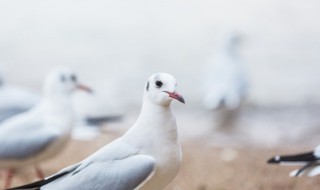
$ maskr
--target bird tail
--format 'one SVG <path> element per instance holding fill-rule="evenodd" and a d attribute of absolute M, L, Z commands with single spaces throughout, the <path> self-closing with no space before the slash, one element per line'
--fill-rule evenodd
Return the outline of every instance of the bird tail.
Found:
<path fill-rule="evenodd" d="M 12 188 L 8 189 L 5 190 L 40 190 L 42 186 L 43 186 L 69 173 L 70 172 L 63 172 L 43 180 L 38 181 L 25 185 Z"/>
<path fill-rule="evenodd" d="M 86 119 L 86 123 L 90 125 L 94 125 L 97 126 L 101 125 L 105 123 L 112 122 L 117 122 L 121 120 L 122 119 L 122 115 L 116 115 L 114 116 L 95 117 L 87 117 Z"/>
<path fill-rule="evenodd" d="M 291 155 L 279 156 L 279 155 L 269 159 L 268 162 L 270 164 L 286 164 L 286 163 L 290 164 L 295 164 L 309 162 L 314 162 L 320 160 L 314 154 L 314 152 L 306 152 L 308 153 L 304 153 L 295 155 Z"/>

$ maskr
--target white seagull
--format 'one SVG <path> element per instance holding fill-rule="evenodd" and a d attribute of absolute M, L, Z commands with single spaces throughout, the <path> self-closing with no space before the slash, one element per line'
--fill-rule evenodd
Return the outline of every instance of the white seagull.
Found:
<path fill-rule="evenodd" d="M 81 162 L 63 169 L 57 173 L 43 180 L 27 185 L 12 189 L 70 190 L 131 190 L 135 189 L 144 190 L 162 190 L 170 183 L 177 174 L 179 170 L 182 158 L 181 149 L 178 139 L 177 127 L 176 120 L 170 105 L 172 100 L 175 99 L 184 103 L 184 99 L 176 90 L 176 81 L 174 77 L 165 73 L 159 73 L 151 76 L 145 86 L 143 102 L 140 116 L 133 126 L 122 136 L 99 150 Z"/>
<path fill-rule="evenodd" d="M 88 125 L 99 126 L 106 123 L 111 122 L 115 122 L 121 120 L 122 114 L 120 113 L 119 106 L 114 106 L 112 102 L 108 102 L 106 98 L 106 94 L 102 93 L 100 89 L 96 89 L 95 88 L 94 93 L 91 94 L 79 92 L 77 93 L 73 96 L 74 108 L 76 114 L 80 123 L 84 125 Z"/>
<path fill-rule="evenodd" d="M 84 140 L 88 141 L 96 139 L 100 135 L 102 131 L 102 127 L 112 122 L 118 122 L 122 120 L 122 115 L 119 111 L 119 105 L 115 106 L 111 106 L 115 103 L 108 102 L 109 98 L 106 98 L 108 95 L 101 93 L 101 89 L 95 89 L 93 93 L 89 94 L 84 92 L 78 92 L 73 95 L 73 103 L 76 116 L 76 126 L 73 131 L 72 138 L 76 140 Z"/>
<path fill-rule="evenodd" d="M 1 122 L 15 115 L 26 111 L 30 109 L 37 104 L 40 100 L 40 96 L 31 90 L 29 89 L 18 86 L 10 85 L 6 83 L 5 82 L 2 76 L 0 76 L 0 122 Z"/>
<path fill-rule="evenodd" d="M 203 104 L 206 109 L 214 112 L 213 116 L 216 124 L 216 129 L 227 131 L 234 127 L 234 122 L 247 93 L 247 80 L 242 61 L 237 51 L 240 38 L 240 36 L 233 32 L 226 33 L 218 40 L 216 49 L 208 60 L 204 76 L 204 91 Z"/>
<path fill-rule="evenodd" d="M 301 176 L 305 174 L 310 177 L 312 177 L 320 174 L 320 145 L 315 148 L 315 150 L 309 152 L 297 154 L 295 155 L 289 155 L 281 156 L 279 155 L 272 158 L 268 160 L 269 165 L 270 164 L 280 164 L 286 165 L 284 164 L 293 165 L 303 165 L 303 167 L 299 169 L 292 171 L 290 174 L 291 177 L 296 177 Z"/>
<path fill-rule="evenodd" d="M 6 169 L 7 173 L 5 181 L 5 188 L 9 187 L 15 170 L 31 165 L 35 167 L 38 177 L 43 178 L 43 174 L 39 167 L 39 163 L 44 160 L 51 158 L 57 154 L 66 144 L 68 142 L 73 124 L 73 115 L 71 95 L 74 90 L 79 88 L 90 92 L 90 89 L 78 83 L 76 76 L 70 69 L 62 67 L 55 70 L 47 76 L 44 86 L 44 93 L 42 101 L 36 106 L 29 111 L 17 115 L 3 122 L 0 128 L 0 169 Z"/>
<path fill-rule="evenodd" d="M 217 43 L 221 45 L 219 46 L 208 61 L 205 72 L 204 84 L 205 92 L 204 102 L 203 103 L 206 108 L 210 110 L 215 110 L 221 107 L 223 107 L 229 110 L 233 110 L 239 107 L 245 96 L 247 91 L 247 81 L 242 62 L 237 52 L 237 46 L 239 42 L 240 38 L 236 33 L 230 33 L 230 32 L 226 34 L 224 34 L 222 38 L 219 39 L 222 41 Z"/>

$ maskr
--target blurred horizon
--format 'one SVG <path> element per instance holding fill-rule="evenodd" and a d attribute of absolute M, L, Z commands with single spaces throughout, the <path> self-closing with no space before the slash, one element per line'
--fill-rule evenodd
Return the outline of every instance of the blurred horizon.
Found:
<path fill-rule="evenodd" d="M 27 86 L 40 90 L 45 74 L 57 65 L 68 65 L 77 71 L 81 79 L 98 89 L 104 89 L 103 94 L 108 98 L 116 97 L 129 104 L 140 105 L 143 87 L 146 79 L 155 72 L 169 72 L 177 78 L 180 92 L 185 94 L 187 103 L 197 107 L 201 102 L 203 92 L 201 88 L 203 71 L 207 60 L 215 49 L 218 49 L 219 34 L 228 30 L 235 30 L 244 38 L 239 48 L 239 53 L 243 60 L 249 79 L 250 87 L 248 100 L 249 104 L 270 106 L 305 105 L 320 104 L 320 76 L 318 72 L 320 68 L 320 26 L 314 23 L 314 19 L 320 16 L 318 1 L 262 1 L 244 0 L 235 2 L 231 1 L 211 1 L 207 0 L 195 1 L 162 1 L 152 2 L 143 0 L 131 1 L 108 1 L 97 0 L 90 1 L 4 1 L 0 2 L 0 24 L 2 28 L 0 32 L 0 68 L 8 83 Z"/>

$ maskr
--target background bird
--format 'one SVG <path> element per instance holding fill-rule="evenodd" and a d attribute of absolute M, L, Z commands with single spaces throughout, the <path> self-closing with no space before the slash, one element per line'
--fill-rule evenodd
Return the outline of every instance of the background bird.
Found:
<path fill-rule="evenodd" d="M 294 165 L 304 165 L 301 168 L 293 171 L 290 174 L 291 177 L 296 177 L 301 176 L 305 174 L 311 177 L 315 176 L 320 174 L 320 145 L 313 150 L 313 151 L 292 155 L 276 156 L 268 160 L 269 165 L 270 164 L 278 164 L 283 165 L 287 164 Z"/>
<path fill-rule="evenodd" d="M 35 167 L 38 177 L 43 178 L 43 174 L 39 167 L 40 162 L 53 157 L 64 148 L 69 139 L 74 120 L 74 115 L 72 106 L 71 95 L 76 89 L 82 89 L 90 92 L 90 89 L 84 86 L 79 83 L 76 76 L 73 71 L 68 68 L 61 67 L 56 69 L 49 74 L 46 78 L 44 86 L 44 93 L 41 102 L 29 111 L 15 116 L 3 122 L 0 128 L 0 169 L 6 169 L 7 173 L 6 177 L 5 188 L 9 187 L 15 170 L 31 165 Z"/>
<path fill-rule="evenodd" d="M 173 179 L 177 174 L 179 170 L 181 162 L 181 149 L 178 137 L 176 121 L 170 105 L 172 100 L 177 100 L 184 103 L 184 99 L 176 90 L 176 82 L 174 77 L 165 73 L 158 73 L 150 77 L 145 86 L 143 102 L 140 116 L 133 126 L 122 136 L 99 150 L 81 162 L 63 169 L 56 174 L 41 181 L 12 189 L 51 189 L 68 190 L 72 189 L 83 190 L 87 189 L 94 190 L 106 189 L 111 190 L 127 190 L 132 189 L 151 190 L 160 190 L 165 188 Z"/>
<path fill-rule="evenodd" d="M 203 100 L 203 104 L 206 109 L 214 111 L 217 116 L 215 118 L 219 129 L 225 129 L 230 125 L 232 128 L 232 123 L 247 93 L 247 78 L 244 70 L 242 61 L 237 51 L 240 40 L 240 35 L 234 32 L 226 32 L 217 40 L 217 44 L 215 50 L 209 59 L 205 70 L 204 85 L 205 95 Z"/>
<path fill-rule="evenodd" d="M 93 93 L 88 94 L 84 92 L 79 91 L 73 95 L 73 104 L 76 116 L 76 127 L 73 131 L 72 138 L 78 140 L 93 140 L 97 138 L 101 133 L 102 129 L 109 123 L 114 122 L 118 122 L 122 120 L 123 116 L 122 112 L 118 105 L 116 107 L 113 103 L 111 99 L 106 98 L 105 94 L 101 93 L 99 88 L 95 88 Z"/>
<path fill-rule="evenodd" d="M 73 103 L 74 109 L 76 116 L 76 125 L 81 129 L 77 130 L 74 130 L 74 134 L 75 139 L 85 140 L 91 139 L 95 137 L 99 134 L 99 129 L 95 129 L 91 127 L 100 127 L 109 122 L 117 122 L 122 119 L 122 115 L 120 111 L 115 108 L 115 106 L 111 107 L 104 108 L 105 105 L 102 100 L 104 98 L 95 91 L 95 93 L 85 93 L 80 92 L 74 93 L 73 98 Z M 29 110 L 40 102 L 41 96 L 32 90 L 25 87 L 6 84 L 0 71 L 0 122 L 1 122 L 13 116 Z M 86 129 L 85 126 L 90 126 Z"/>

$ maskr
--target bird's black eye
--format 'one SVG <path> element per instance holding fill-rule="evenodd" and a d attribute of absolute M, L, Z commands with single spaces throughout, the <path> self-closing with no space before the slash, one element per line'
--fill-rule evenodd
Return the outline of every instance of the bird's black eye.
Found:
<path fill-rule="evenodd" d="M 64 75 L 61 75 L 60 78 L 61 82 L 65 82 L 66 79 Z"/>
<path fill-rule="evenodd" d="M 156 87 L 161 88 L 163 84 L 161 81 L 157 80 L 155 83 Z"/>
<path fill-rule="evenodd" d="M 71 79 L 73 82 L 77 82 L 77 77 L 75 75 L 71 75 Z"/>

